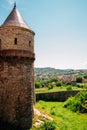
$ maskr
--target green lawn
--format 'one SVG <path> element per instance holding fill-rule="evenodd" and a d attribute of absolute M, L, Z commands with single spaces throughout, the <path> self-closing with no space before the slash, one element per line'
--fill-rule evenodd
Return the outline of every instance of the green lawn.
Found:
<path fill-rule="evenodd" d="M 52 117 L 53 117 L 55 123 L 56 129 L 57 130 L 87 130 L 87 114 L 85 114 L 75 113 L 63 107 L 64 102 L 50 102 L 40 101 L 36 103 L 35 107 L 41 112 L 45 114 L 47 114 Z M 39 128 L 37 129 L 33 128 L 31 129 L 34 130 L 42 130 Z"/>
<path fill-rule="evenodd" d="M 39 93 L 52 92 L 67 91 L 66 87 L 67 88 L 66 86 L 62 86 L 60 87 L 53 87 L 53 89 L 49 89 L 46 87 L 42 88 L 38 88 L 34 90 L 36 91 L 34 92 Z M 72 90 L 84 90 L 82 88 L 74 87 L 76 86 L 71 86 L 72 88 Z"/>

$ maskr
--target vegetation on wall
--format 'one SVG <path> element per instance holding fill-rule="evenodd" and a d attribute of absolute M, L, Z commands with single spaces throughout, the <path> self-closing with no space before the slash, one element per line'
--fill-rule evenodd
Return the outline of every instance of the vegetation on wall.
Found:
<path fill-rule="evenodd" d="M 64 107 L 65 107 L 75 112 L 78 111 L 78 112 L 87 113 L 87 91 L 82 91 L 84 92 L 79 92 L 75 97 L 71 97 L 65 102 Z"/>

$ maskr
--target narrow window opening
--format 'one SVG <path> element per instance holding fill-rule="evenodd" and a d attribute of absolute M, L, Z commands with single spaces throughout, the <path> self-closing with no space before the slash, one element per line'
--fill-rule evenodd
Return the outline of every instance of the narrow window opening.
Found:
<path fill-rule="evenodd" d="M 16 46 L 17 42 L 17 38 L 14 39 L 14 43 Z"/>
<path fill-rule="evenodd" d="M 29 48 L 31 45 L 31 41 L 29 41 Z"/>
<path fill-rule="evenodd" d="M 1 49 L 1 38 L 0 40 L 0 51 Z"/>

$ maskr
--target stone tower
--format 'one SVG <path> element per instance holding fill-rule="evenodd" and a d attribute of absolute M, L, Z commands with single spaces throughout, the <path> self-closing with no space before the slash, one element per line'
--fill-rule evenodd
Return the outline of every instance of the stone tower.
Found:
<path fill-rule="evenodd" d="M 12 126 L 11 130 L 14 126 L 14 129 L 19 130 L 23 129 L 24 130 L 29 129 L 32 125 L 33 106 L 34 86 L 34 62 L 35 58 L 34 51 L 34 36 L 35 34 L 26 23 L 20 14 L 17 8 L 16 9 L 16 4 L 14 4 L 14 7 L 9 15 L 5 21 L 0 27 L 0 127 L 4 127 L 1 125 L 6 124 Z"/>

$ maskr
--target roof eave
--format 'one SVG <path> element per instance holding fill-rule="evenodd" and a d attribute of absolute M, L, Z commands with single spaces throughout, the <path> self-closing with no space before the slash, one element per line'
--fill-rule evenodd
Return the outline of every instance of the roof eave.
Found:
<path fill-rule="evenodd" d="M 19 29 L 19 28 L 30 32 L 34 34 L 32 35 L 35 35 L 35 32 L 30 29 L 18 26 L 14 26 L 16 25 L 12 26 L 8 25 L 10 26 L 0 26 L 0 29 L 10 28 L 14 28 Z"/>

